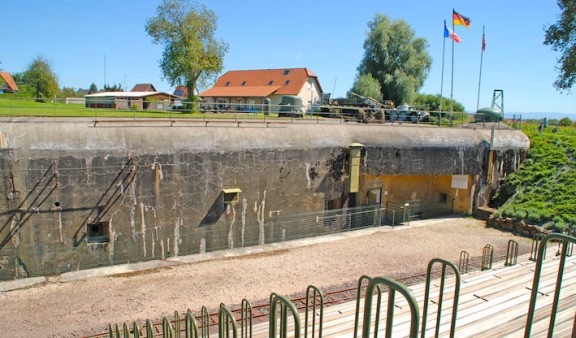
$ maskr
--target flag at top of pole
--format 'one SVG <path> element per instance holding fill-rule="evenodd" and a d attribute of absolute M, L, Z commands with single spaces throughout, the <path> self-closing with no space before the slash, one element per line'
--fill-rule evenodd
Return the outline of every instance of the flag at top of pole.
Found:
<path fill-rule="evenodd" d="M 453 31 L 446 26 L 446 22 L 444 19 L 444 38 L 452 38 L 455 42 L 459 43 L 462 42 L 461 38 Z"/>
<path fill-rule="evenodd" d="M 464 25 L 467 29 L 468 27 L 469 29 L 471 20 L 467 17 L 464 16 L 453 10 L 453 25 Z"/>

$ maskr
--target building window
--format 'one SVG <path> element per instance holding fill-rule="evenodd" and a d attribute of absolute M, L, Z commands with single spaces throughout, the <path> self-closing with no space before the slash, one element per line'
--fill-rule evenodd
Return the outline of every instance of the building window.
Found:
<path fill-rule="evenodd" d="M 288 85 L 290 82 L 290 80 L 286 80 L 285 85 Z"/>
<path fill-rule="evenodd" d="M 245 86 L 246 82 L 247 81 L 243 81 L 241 85 L 244 86 Z"/>
<path fill-rule="evenodd" d="M 230 85 L 230 81 L 226 82 L 225 86 L 229 86 Z"/>
<path fill-rule="evenodd" d="M 272 85 L 274 81 L 272 80 L 270 80 L 268 84 L 268 85 Z"/>
<path fill-rule="evenodd" d="M 290 72 L 291 71 L 287 69 L 286 71 L 285 69 L 283 75 L 288 75 Z"/>
<path fill-rule="evenodd" d="M 109 226 L 108 222 L 96 222 L 92 223 L 86 223 L 86 238 L 88 243 L 106 243 L 110 242 L 109 231 Z"/>
<path fill-rule="evenodd" d="M 439 193 L 438 203 L 439 202 L 441 204 L 447 204 L 448 200 L 448 197 L 447 193 Z"/>

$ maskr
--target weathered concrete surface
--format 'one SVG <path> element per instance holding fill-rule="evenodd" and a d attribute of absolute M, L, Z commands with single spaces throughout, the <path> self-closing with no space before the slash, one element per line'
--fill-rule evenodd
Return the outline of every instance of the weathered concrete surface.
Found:
<path fill-rule="evenodd" d="M 354 198 L 360 203 L 363 199 L 347 193 L 349 146 L 353 143 L 362 143 L 361 176 L 369 174 L 374 182 L 386 176 L 395 175 L 467 175 L 473 178 L 466 193 L 478 196 L 475 203 L 481 204 L 494 180 L 517 167 L 529 146 L 528 138 L 517 130 L 485 130 L 387 126 L 306 124 L 284 125 L 249 124 L 238 127 L 233 124 L 216 127 L 139 125 L 128 122 L 94 126 L 87 122 L 62 122 L 58 123 L 3 123 L 0 127 L 0 169 L 2 173 L 0 193 L 7 202 L 0 209 L 0 280 L 57 273 L 101 266 L 163 258 L 268 243 L 275 235 L 269 222 L 276 217 L 325 209 L 328 200 Z M 106 243 L 86 243 L 86 223 L 105 222 L 110 241 Z M 242 190 L 238 203 L 224 203 L 221 191 L 226 188 L 237 188 Z M 365 196 L 365 190 L 356 195 Z"/>

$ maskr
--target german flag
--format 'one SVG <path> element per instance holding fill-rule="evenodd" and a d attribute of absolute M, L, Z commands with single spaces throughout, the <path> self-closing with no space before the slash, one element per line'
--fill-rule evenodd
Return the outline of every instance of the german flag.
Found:
<path fill-rule="evenodd" d="M 471 20 L 469 18 L 462 15 L 453 10 L 453 24 L 456 25 L 464 25 L 467 29 L 468 27 L 469 29 Z"/>

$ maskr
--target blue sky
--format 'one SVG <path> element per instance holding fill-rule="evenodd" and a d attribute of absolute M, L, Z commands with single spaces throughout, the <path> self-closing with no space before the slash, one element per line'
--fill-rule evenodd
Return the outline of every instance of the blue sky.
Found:
<path fill-rule="evenodd" d="M 490 106 L 493 89 L 504 89 L 505 113 L 554 112 L 576 114 L 576 97 L 572 94 L 560 93 L 552 87 L 557 75 L 556 69 L 558 54 L 543 44 L 545 27 L 555 22 L 560 14 L 555 1 L 529 0 L 442 1 L 410 0 L 305 1 L 301 0 L 277 1 L 244 0 L 203 2 L 218 15 L 218 37 L 229 44 L 229 51 L 224 60 L 225 70 L 307 67 L 317 75 L 324 90 L 341 97 L 350 89 L 357 74 L 356 70 L 362 57 L 368 22 L 379 12 L 393 19 L 403 19 L 415 30 L 416 36 L 425 38 L 428 42 L 428 51 L 434 61 L 421 93 L 440 94 L 443 35 L 443 20 L 450 21 L 453 8 L 472 20 L 471 28 L 456 25 L 456 32 L 464 42 L 456 45 L 454 63 L 454 98 L 463 103 L 469 112 L 475 111 L 478 91 L 482 26 L 486 27 L 486 51 L 484 55 L 480 107 Z M 49 60 L 62 86 L 87 88 L 93 81 L 101 89 L 105 78 L 108 84 L 120 83 L 130 89 L 137 83 L 153 83 L 158 90 L 171 92 L 173 88 L 162 77 L 158 64 L 162 50 L 161 46 L 154 45 L 144 29 L 147 18 L 154 16 L 160 0 L 101 0 L 96 2 L 64 0 L 54 1 L 30 0 L 3 2 L 3 47 L 0 53 L 0 68 L 11 73 L 24 71 L 35 57 L 40 55 Z M 447 38 L 443 95 L 450 96 L 451 43 Z"/>

